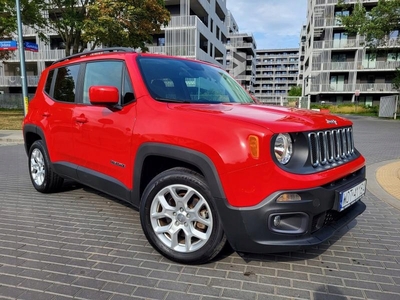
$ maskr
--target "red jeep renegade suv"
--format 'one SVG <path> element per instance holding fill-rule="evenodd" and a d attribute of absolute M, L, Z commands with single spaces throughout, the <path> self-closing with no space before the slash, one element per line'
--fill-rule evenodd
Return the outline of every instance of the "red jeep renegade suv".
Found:
<path fill-rule="evenodd" d="M 33 186 L 40 192 L 47 193 L 60 190 L 64 179 L 71 179 L 126 201 L 139 209 L 142 228 L 151 245 L 169 259 L 184 263 L 204 263 L 216 256 L 228 240 L 234 250 L 241 252 L 263 253 L 295 250 L 323 242 L 365 210 L 365 205 L 359 200 L 364 195 L 366 187 L 364 158 L 354 147 L 352 123 L 341 117 L 293 108 L 273 107 L 257 104 L 241 86 L 223 70 L 207 63 L 174 57 L 137 53 L 128 48 L 111 48 L 95 50 L 71 56 L 54 63 L 42 73 L 35 96 L 30 103 L 23 129 L 26 151 L 29 158 L 29 172 Z"/>

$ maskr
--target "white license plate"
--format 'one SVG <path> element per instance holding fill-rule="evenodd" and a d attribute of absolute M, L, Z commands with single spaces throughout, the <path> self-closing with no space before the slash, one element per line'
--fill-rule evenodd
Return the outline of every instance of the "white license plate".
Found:
<path fill-rule="evenodd" d="M 366 187 L 366 181 L 363 181 L 363 182 L 345 191 L 339 193 L 339 209 L 337 210 L 341 211 L 345 209 L 357 201 L 363 196 L 365 195 Z"/>

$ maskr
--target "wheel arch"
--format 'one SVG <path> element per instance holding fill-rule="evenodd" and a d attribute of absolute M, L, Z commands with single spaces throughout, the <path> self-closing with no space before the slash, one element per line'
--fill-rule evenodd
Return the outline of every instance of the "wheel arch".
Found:
<path fill-rule="evenodd" d="M 45 148 L 46 147 L 47 148 L 46 140 L 43 132 L 41 128 L 35 125 L 31 124 L 25 124 L 23 128 L 24 145 L 27 156 L 29 153 L 29 151 L 33 143 L 37 140 L 43 140 Z"/>
<path fill-rule="evenodd" d="M 156 143 L 145 143 L 138 150 L 135 159 L 133 181 L 133 187 L 132 204 L 138 207 L 144 190 L 150 181 L 158 174 L 168 169 L 175 167 L 184 167 L 200 173 L 204 178 L 210 189 L 211 193 L 214 198 L 225 198 L 225 194 L 215 166 L 209 157 L 200 152 L 190 149 L 173 145 L 169 145 Z"/>

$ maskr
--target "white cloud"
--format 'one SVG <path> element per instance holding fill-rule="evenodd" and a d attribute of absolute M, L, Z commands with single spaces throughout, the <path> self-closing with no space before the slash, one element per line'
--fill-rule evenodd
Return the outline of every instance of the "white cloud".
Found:
<path fill-rule="evenodd" d="M 299 43 L 300 31 L 306 20 L 307 0 L 227 0 L 227 7 L 232 13 L 238 25 L 241 32 L 253 33 L 256 39 L 257 49 L 286 48 L 299 48 Z"/>

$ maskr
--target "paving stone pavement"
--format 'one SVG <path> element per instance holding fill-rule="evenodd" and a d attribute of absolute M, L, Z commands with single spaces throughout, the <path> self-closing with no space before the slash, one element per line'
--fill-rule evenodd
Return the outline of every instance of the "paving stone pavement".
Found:
<path fill-rule="evenodd" d="M 265 255 L 247 255 L 243 257 L 228 250 L 212 263 L 198 266 L 187 266 L 174 263 L 162 257 L 149 245 L 141 230 L 138 212 L 121 202 L 93 190 L 70 182 L 65 184 L 64 192 L 53 194 L 40 194 L 33 189 L 28 175 L 27 158 L 22 145 L 0 146 L 0 299 L 24 299 L 28 300 L 71 299 L 121 300 L 126 299 L 202 299 L 309 299 L 318 300 L 341 299 L 400 299 L 400 212 L 368 191 L 364 201 L 368 205 L 365 212 L 328 242 L 304 251 Z M 400 158 L 400 122 L 363 117 L 351 117 L 354 122 L 356 146 L 366 157 L 369 165 L 376 163 Z"/>

